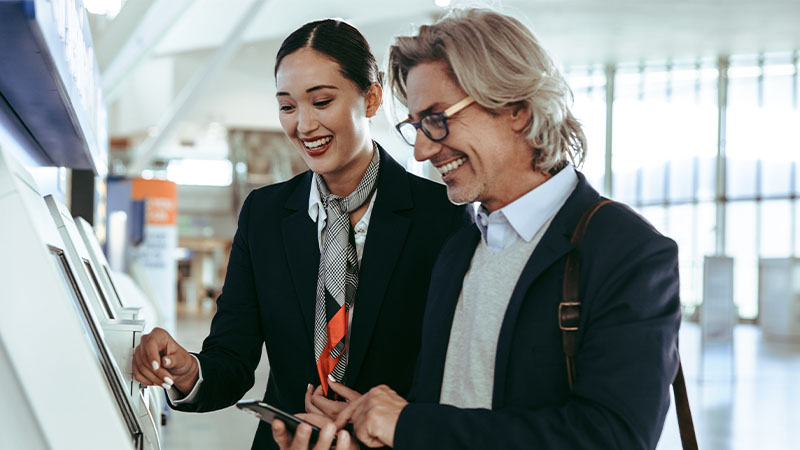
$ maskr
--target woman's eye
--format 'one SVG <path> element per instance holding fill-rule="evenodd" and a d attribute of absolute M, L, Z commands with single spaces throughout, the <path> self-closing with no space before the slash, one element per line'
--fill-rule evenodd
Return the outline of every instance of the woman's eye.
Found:
<path fill-rule="evenodd" d="M 294 107 L 290 105 L 281 105 L 280 107 L 280 111 L 283 112 L 287 112 L 291 111 Z"/>
<path fill-rule="evenodd" d="M 327 99 L 329 100 L 325 100 L 319 101 L 314 103 L 314 106 L 318 107 L 322 107 L 327 106 L 330 102 L 331 104 L 332 99 Z"/>

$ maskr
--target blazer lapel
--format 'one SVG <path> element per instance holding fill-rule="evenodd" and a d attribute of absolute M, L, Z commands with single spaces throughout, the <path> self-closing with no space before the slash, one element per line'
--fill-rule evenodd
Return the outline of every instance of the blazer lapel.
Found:
<path fill-rule="evenodd" d="M 379 176 L 377 183 L 377 196 L 370 219 L 359 275 L 359 284 L 356 295 L 346 376 L 345 381 L 351 383 L 355 381 L 368 349 L 386 291 L 395 267 L 404 246 L 411 221 L 404 212 L 413 208 L 413 200 L 405 169 L 396 162 L 379 146 L 381 161 Z"/>
<path fill-rule="evenodd" d="M 315 304 L 317 281 L 320 257 L 316 223 L 312 221 L 308 214 L 308 202 L 312 174 L 309 170 L 298 184 L 295 190 L 289 197 L 285 205 L 288 213 L 282 220 L 282 231 L 283 243 L 300 308 L 302 312 L 309 340 L 313 346 Z"/>
<path fill-rule="evenodd" d="M 514 289 L 505 314 L 498 340 L 496 356 L 492 408 L 497 409 L 503 407 L 505 392 L 505 382 L 511 345 L 518 314 L 522 304 L 526 299 L 528 290 L 543 271 L 566 255 L 573 247 L 570 240 L 575 227 L 583 211 L 600 198 L 599 194 L 586 182 L 585 177 L 578 171 L 578 185 L 557 214 L 526 264 Z M 554 322 L 558 318 L 553 316 Z"/>

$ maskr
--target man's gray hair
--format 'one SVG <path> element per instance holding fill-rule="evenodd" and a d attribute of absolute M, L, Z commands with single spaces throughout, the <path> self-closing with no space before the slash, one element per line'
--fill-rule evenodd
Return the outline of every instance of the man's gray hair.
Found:
<path fill-rule="evenodd" d="M 534 151 L 534 170 L 546 173 L 556 168 L 569 157 L 577 166 L 584 161 L 586 141 L 581 125 L 571 112 L 572 93 L 564 77 L 529 29 L 516 19 L 493 11 L 481 9 L 454 10 L 436 24 L 421 27 L 416 36 L 397 37 L 389 52 L 389 83 L 395 96 L 402 104 L 407 105 L 406 81 L 409 70 L 420 63 L 442 61 L 447 64 L 452 79 L 483 108 L 494 114 L 508 108 L 521 107 L 529 109 L 531 116 L 523 132 Z"/>

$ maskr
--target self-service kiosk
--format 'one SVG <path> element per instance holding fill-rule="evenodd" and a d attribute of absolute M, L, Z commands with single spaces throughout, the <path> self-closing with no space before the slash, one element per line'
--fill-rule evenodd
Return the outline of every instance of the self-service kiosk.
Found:
<path fill-rule="evenodd" d="M 0 435 L 0 448 L 99 449 L 145 449 L 144 433 L 125 389 L 118 376 L 118 369 L 103 339 L 103 333 L 91 312 L 91 306 L 75 269 L 66 259 L 64 243 L 32 178 L 7 152 L 0 148 L 0 211 L 4 212 L 0 225 L 0 283 L 4 292 L 0 297 L 0 379 L 7 382 L 0 384 L 0 419 L 3 431 Z"/>
<path fill-rule="evenodd" d="M 129 317 L 138 311 L 122 307 L 122 303 L 112 299 L 107 290 L 100 284 L 100 276 L 68 209 L 49 194 L 44 199 L 64 243 L 64 257 L 77 276 L 78 282 L 88 299 L 87 312 L 94 320 L 94 324 L 102 334 L 103 342 L 113 359 L 114 375 L 118 383 L 124 386 L 128 401 L 137 417 L 144 439 L 144 448 L 159 449 L 158 427 L 160 412 L 154 416 L 150 409 L 150 391 L 133 379 L 132 366 L 133 352 L 140 339 L 144 326 L 144 321 L 120 317 L 118 311 L 122 311 Z"/>

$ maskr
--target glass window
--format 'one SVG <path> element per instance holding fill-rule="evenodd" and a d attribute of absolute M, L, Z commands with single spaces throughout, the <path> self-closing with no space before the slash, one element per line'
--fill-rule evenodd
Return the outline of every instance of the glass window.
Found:
<path fill-rule="evenodd" d="M 675 160 L 669 162 L 669 199 L 673 202 L 684 202 L 691 201 L 694 197 L 696 171 L 694 166 L 698 162 L 697 158 L 693 158 L 685 159 Z"/>
<path fill-rule="evenodd" d="M 661 233 L 668 236 L 666 209 L 662 206 L 649 206 L 647 207 L 637 208 L 638 212 Z"/>
<path fill-rule="evenodd" d="M 757 58 L 753 57 L 731 58 L 731 64 L 729 70 L 726 152 L 727 162 L 727 194 L 729 198 L 752 198 L 756 196 L 756 178 L 757 160 L 763 145 L 759 134 L 752 131 L 758 130 L 761 124 L 763 115 L 759 110 L 759 77 L 761 73 Z"/>
<path fill-rule="evenodd" d="M 695 301 L 693 293 L 694 287 L 697 282 L 693 265 L 694 260 L 696 243 L 695 236 L 695 209 L 693 204 L 685 204 L 670 207 L 667 211 L 667 231 L 666 235 L 675 240 L 678 245 L 679 254 L 680 292 L 681 299 L 683 304 L 694 304 Z"/>
<path fill-rule="evenodd" d="M 646 204 L 663 203 L 664 199 L 665 171 L 664 165 L 660 165 L 656 166 L 649 166 L 642 169 L 642 194 L 641 203 Z"/>
<path fill-rule="evenodd" d="M 794 236 L 794 251 L 793 256 L 800 257 L 800 219 L 800 200 L 795 200 L 793 203 L 793 212 Z"/>
<path fill-rule="evenodd" d="M 753 129 L 753 133 L 760 136 L 761 143 L 759 155 L 762 161 L 761 192 L 764 197 L 788 196 L 792 189 L 791 180 L 791 162 L 798 148 L 796 137 L 797 126 L 800 121 L 793 105 L 794 66 L 790 54 L 766 55 L 763 73 L 763 106 L 760 110 L 760 127 Z"/>
<path fill-rule="evenodd" d="M 758 262 L 756 236 L 756 223 L 757 211 L 755 202 L 747 201 L 729 202 L 726 208 L 726 254 L 734 258 L 734 301 L 738 308 L 740 316 L 744 318 L 755 318 L 758 312 L 757 301 L 757 280 Z"/>
<path fill-rule="evenodd" d="M 672 73 L 668 107 L 669 125 L 663 137 L 670 152 L 669 194 L 671 201 L 687 201 L 695 198 L 695 190 L 700 188 L 699 168 L 695 167 L 700 157 L 714 159 L 717 151 L 716 69 L 711 70 L 708 62 L 675 64 Z M 712 195 L 715 171 L 703 173 L 706 185 L 710 184 Z"/>
<path fill-rule="evenodd" d="M 716 189 L 716 175 L 717 167 L 716 156 L 711 156 L 707 157 L 702 157 L 698 158 L 698 165 L 697 169 L 698 173 L 698 183 L 697 198 L 702 201 L 714 200 Z"/>
<path fill-rule="evenodd" d="M 602 192 L 604 184 L 605 162 L 605 149 L 606 129 L 605 70 L 603 66 L 597 65 L 588 67 L 571 69 L 567 76 L 574 95 L 573 113 L 581 123 L 587 140 L 586 157 L 581 170 L 595 189 Z"/>
<path fill-rule="evenodd" d="M 635 203 L 638 199 L 638 172 L 640 168 L 644 167 L 649 157 L 656 153 L 656 149 L 648 145 L 656 139 L 648 135 L 648 122 L 652 121 L 649 110 L 642 100 L 643 70 L 636 66 L 620 66 L 617 71 L 615 81 L 615 99 L 613 109 L 614 118 L 613 123 L 613 183 L 613 197 L 627 203 Z"/>
<path fill-rule="evenodd" d="M 789 257 L 792 252 L 791 244 L 792 210 L 792 201 L 788 200 L 770 200 L 761 202 L 761 212 L 760 217 L 761 221 L 760 232 L 760 256 L 766 258 L 778 258 Z"/>

